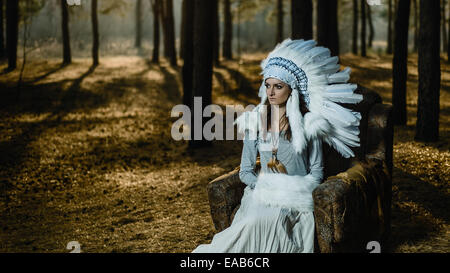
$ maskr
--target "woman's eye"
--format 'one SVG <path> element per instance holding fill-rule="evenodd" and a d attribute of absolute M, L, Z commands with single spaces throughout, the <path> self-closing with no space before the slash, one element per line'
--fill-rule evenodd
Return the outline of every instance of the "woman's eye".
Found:
<path fill-rule="evenodd" d="M 284 86 L 278 85 L 277 84 L 277 89 L 282 89 L 283 87 Z"/>

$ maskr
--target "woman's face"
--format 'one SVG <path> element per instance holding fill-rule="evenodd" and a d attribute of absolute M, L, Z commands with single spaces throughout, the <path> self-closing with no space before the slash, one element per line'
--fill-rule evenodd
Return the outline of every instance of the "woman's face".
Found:
<path fill-rule="evenodd" d="M 267 78 L 265 82 L 266 90 L 268 99 L 271 105 L 279 105 L 284 104 L 287 100 L 291 92 L 291 89 L 289 85 L 275 78 Z"/>

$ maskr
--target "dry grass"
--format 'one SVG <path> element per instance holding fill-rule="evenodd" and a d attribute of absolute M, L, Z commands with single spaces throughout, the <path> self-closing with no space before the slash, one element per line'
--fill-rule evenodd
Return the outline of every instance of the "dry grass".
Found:
<path fill-rule="evenodd" d="M 105 57 L 97 68 L 90 69 L 90 59 L 76 59 L 74 64 L 64 67 L 59 67 L 59 60 L 35 61 L 27 65 L 23 86 L 19 95 L 16 89 L 18 71 L 0 76 L 1 93 L 0 144 L 2 154 L 0 168 L 0 252 L 65 252 L 68 241 L 79 241 L 83 252 L 190 252 L 199 244 L 209 242 L 215 232 L 209 213 L 206 186 L 211 179 L 231 170 L 240 163 L 241 141 L 215 141 L 213 147 L 190 152 L 185 143 L 173 141 L 170 135 L 171 124 L 175 119 L 169 117 L 172 106 L 181 103 L 181 68 L 173 69 L 164 61 L 160 66 L 149 63 L 139 57 Z M 438 143 L 424 144 L 413 141 L 417 92 L 417 63 L 413 55 L 410 60 L 410 73 L 408 85 L 408 126 L 395 127 L 394 162 L 393 230 L 392 252 L 448 252 L 449 158 L 449 95 L 450 65 L 443 63 L 441 99 L 441 139 Z M 243 62 L 224 62 L 222 66 L 215 69 L 213 102 L 222 106 L 230 104 L 258 104 L 256 91 L 260 84 L 259 63 L 264 54 L 244 55 Z M 390 102 L 391 70 L 391 58 L 373 56 L 365 60 L 351 55 L 341 57 L 343 64 L 353 67 L 352 81 L 379 91 L 385 101 Z"/>

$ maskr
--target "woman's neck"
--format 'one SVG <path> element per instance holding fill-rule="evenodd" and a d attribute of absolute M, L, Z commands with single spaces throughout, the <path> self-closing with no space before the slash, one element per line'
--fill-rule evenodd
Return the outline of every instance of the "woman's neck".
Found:
<path fill-rule="evenodd" d="M 280 131 L 287 129 L 285 128 L 281 128 L 282 126 L 282 122 L 281 118 L 285 115 L 286 111 L 286 104 L 281 104 L 283 105 L 273 105 L 271 109 L 272 118 L 271 120 L 275 122 L 273 123 L 271 123 L 277 127 L 275 127 L 271 126 L 270 130 L 273 132 L 277 132 Z"/>

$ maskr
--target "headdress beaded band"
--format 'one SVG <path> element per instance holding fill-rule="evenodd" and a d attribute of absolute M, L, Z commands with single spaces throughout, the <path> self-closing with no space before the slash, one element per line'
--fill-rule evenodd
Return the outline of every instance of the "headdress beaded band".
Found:
<path fill-rule="evenodd" d="M 307 93 L 308 82 L 308 79 L 305 72 L 300 68 L 293 62 L 287 59 L 280 57 L 274 57 L 269 59 L 265 69 L 269 68 L 271 66 L 278 66 L 283 68 L 295 77 L 297 86 L 299 90 L 303 96 L 308 107 L 310 102 L 308 91 Z M 292 86 L 290 87 L 294 88 L 296 87 Z"/>
<path fill-rule="evenodd" d="M 354 92 L 357 88 L 356 84 L 349 83 L 351 68 L 346 68 L 340 72 L 339 56 L 331 56 L 330 50 L 321 46 L 317 46 L 317 42 L 313 40 L 292 40 L 288 38 L 276 46 L 261 63 L 263 79 L 259 89 L 258 95 L 261 99 L 260 104 L 251 111 L 246 112 L 235 121 L 241 134 L 248 128 L 252 137 L 257 137 L 257 132 L 263 130 L 261 116 L 264 111 L 264 107 L 267 101 L 267 89 L 265 83 L 266 78 L 275 78 L 289 85 L 293 91 L 286 102 L 286 117 L 288 117 L 292 135 L 291 143 L 295 151 L 299 153 L 306 149 L 309 138 L 320 138 L 346 158 L 354 157 L 356 153 L 349 147 L 356 147 L 360 146 L 359 127 L 362 114 L 341 104 L 356 104 L 362 101 L 363 96 Z M 309 111 L 303 114 L 300 103 L 302 96 Z"/>

